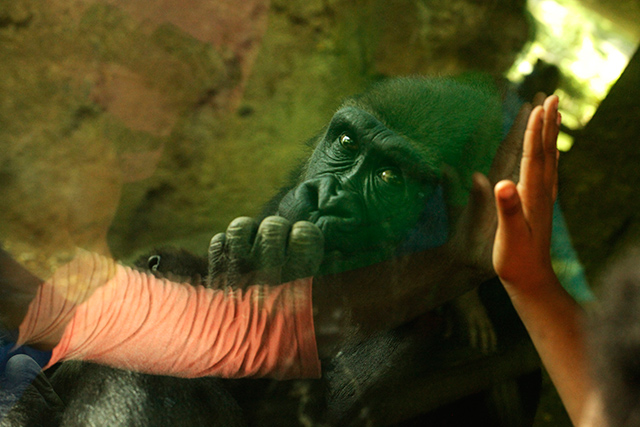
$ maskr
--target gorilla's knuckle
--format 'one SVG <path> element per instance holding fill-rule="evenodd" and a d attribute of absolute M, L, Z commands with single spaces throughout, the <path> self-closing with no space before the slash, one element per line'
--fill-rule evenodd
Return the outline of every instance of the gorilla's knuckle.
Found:
<path fill-rule="evenodd" d="M 268 216 L 262 221 L 261 226 L 262 227 L 266 227 L 287 228 L 287 230 L 290 226 L 290 221 L 283 217 L 279 216 Z"/>
<path fill-rule="evenodd" d="M 321 230 L 314 224 L 310 222 L 306 221 L 300 221 L 295 223 L 292 227 L 290 235 L 290 242 L 308 243 L 310 244 L 323 242 L 324 238 Z"/>
<path fill-rule="evenodd" d="M 256 221 L 251 217 L 245 216 L 241 216 L 236 218 L 231 221 L 230 226 L 235 226 L 233 225 L 240 226 L 250 224 L 254 224 Z"/>
<path fill-rule="evenodd" d="M 224 244 L 226 240 L 226 233 L 222 232 L 216 234 L 211 238 L 209 247 L 212 248 L 218 247 L 224 245 Z"/>
<path fill-rule="evenodd" d="M 254 228 L 255 230 L 257 223 L 253 218 L 247 217 L 238 217 L 231 221 L 227 229 L 227 234 L 247 233 L 251 233 Z"/>
<path fill-rule="evenodd" d="M 276 216 L 271 216 L 264 219 L 260 225 L 258 232 L 263 239 L 272 240 L 279 240 L 286 239 L 288 233 L 291 227 L 290 222 L 286 219 L 282 217 Z"/>
<path fill-rule="evenodd" d="M 246 257 L 249 252 L 254 241 L 257 224 L 252 218 L 244 217 L 234 219 L 227 228 L 225 246 L 230 254 L 230 256 L 239 257 Z"/>

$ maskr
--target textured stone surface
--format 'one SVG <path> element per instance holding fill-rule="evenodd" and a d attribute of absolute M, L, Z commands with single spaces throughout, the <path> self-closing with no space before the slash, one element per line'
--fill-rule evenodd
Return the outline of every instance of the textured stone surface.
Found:
<path fill-rule="evenodd" d="M 577 135 L 573 149 L 564 156 L 560 164 L 564 184 L 561 189 L 560 197 L 574 243 L 590 277 L 594 279 L 614 256 L 625 250 L 630 245 L 638 245 L 640 237 L 640 147 L 640 121 L 640 51 L 637 51 L 625 70 L 584 130 Z"/>
<path fill-rule="evenodd" d="M 0 90 L 3 94 L 0 110 L 0 140 L 4 149 L 0 159 L 1 193 L 8 207 L 0 216 L 3 238 L 50 254 L 78 246 L 106 252 L 106 234 L 121 200 L 123 183 L 148 180 L 161 168 L 167 168 L 166 152 L 183 158 L 202 154 L 172 135 L 184 127 L 184 118 L 205 107 L 216 117 L 232 114 L 238 103 L 266 26 L 268 2 L 260 0 L 243 2 L 243 8 L 233 8 L 230 1 L 207 2 L 193 0 L 187 6 L 188 14 L 177 14 L 178 3 L 157 4 L 158 8 L 143 8 L 142 2 L 118 2 L 80 1 L 34 2 L 26 1 L 4 2 L 0 5 Z"/>
<path fill-rule="evenodd" d="M 381 33 L 375 56 L 376 69 L 383 74 L 389 75 L 457 73 L 471 69 L 482 70 L 497 75 L 503 75 L 513 63 L 517 55 L 533 33 L 525 12 L 527 2 L 520 0 L 501 0 L 486 2 L 471 0 L 454 1 L 440 0 L 402 0 L 380 3 Z"/>
<path fill-rule="evenodd" d="M 236 216 L 257 214 L 260 205 L 286 180 L 287 173 L 304 153 L 303 142 L 321 128 L 344 97 L 361 90 L 377 76 L 460 69 L 464 64 L 455 58 L 461 48 L 435 61 L 448 44 L 469 45 L 482 31 L 482 18 L 497 13 L 497 6 L 487 7 L 467 0 L 444 5 L 434 0 L 394 4 L 378 0 L 314 0 L 310 1 L 258 0 L 157 0 L 58 0 L 47 2 L 19 0 L 0 3 L 0 89 L 3 94 L 0 110 L 0 141 L 7 146 L 0 172 L 4 178 L 0 191 L 12 206 L 1 215 L 3 236 L 10 241 L 31 241 L 28 246 L 56 249 L 77 245 L 107 251 L 104 238 L 109 227 L 109 243 L 116 256 L 127 256 L 137 249 L 172 242 L 203 252 L 209 237 Z M 499 68 L 493 56 L 482 67 Z"/>

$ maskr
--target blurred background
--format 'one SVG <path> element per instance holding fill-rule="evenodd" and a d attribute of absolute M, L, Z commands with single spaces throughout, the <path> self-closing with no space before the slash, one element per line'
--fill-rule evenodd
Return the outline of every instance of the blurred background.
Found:
<path fill-rule="evenodd" d="M 126 259 L 152 247 L 170 244 L 204 254 L 210 238 L 237 216 L 254 214 L 286 182 L 290 170 L 309 154 L 307 142 L 329 119 L 342 100 L 384 77 L 416 74 L 441 76 L 477 69 L 508 80 L 526 96 L 525 75 L 557 92 L 563 116 L 560 201 L 576 249 L 590 281 L 595 280 L 609 260 L 637 240 L 640 230 L 640 53 L 640 1 L 632 0 L 257 0 L 14 0 L 0 2 L 0 238 L 12 255 L 43 277 L 71 257 L 76 246 Z M 546 394 L 535 425 L 562 425 L 567 422 L 551 389 Z"/>

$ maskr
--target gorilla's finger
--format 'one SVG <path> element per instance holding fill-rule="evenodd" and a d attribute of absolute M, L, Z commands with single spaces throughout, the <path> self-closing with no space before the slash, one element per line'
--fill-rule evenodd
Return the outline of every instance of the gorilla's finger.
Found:
<path fill-rule="evenodd" d="M 287 219 L 277 216 L 271 216 L 264 219 L 260 225 L 258 231 L 253 247 L 254 258 L 258 261 L 257 279 L 260 283 L 269 284 L 277 284 L 281 283 L 281 272 L 286 260 L 286 251 L 288 234 L 291 228 L 291 224 Z"/>
<path fill-rule="evenodd" d="M 294 224 L 289 235 L 289 239 L 287 251 L 287 260 L 282 273 L 282 279 L 284 283 L 293 280 L 313 276 L 317 273 L 323 259 L 324 249 L 324 237 L 321 230 L 314 224 L 306 221 L 300 221 Z"/>
<path fill-rule="evenodd" d="M 226 233 L 219 233 L 214 235 L 210 242 L 208 250 L 208 273 L 206 283 L 207 288 L 213 288 L 214 284 L 221 274 L 226 271 L 227 258 L 226 258 L 225 253 Z"/>
<path fill-rule="evenodd" d="M 227 228 L 225 245 L 227 258 L 227 270 L 228 284 L 233 286 L 239 283 L 239 279 L 242 275 L 254 270 L 258 267 L 256 258 L 252 251 L 256 237 L 256 231 L 258 228 L 257 222 L 253 219 L 249 217 L 238 217 L 231 222 Z"/>

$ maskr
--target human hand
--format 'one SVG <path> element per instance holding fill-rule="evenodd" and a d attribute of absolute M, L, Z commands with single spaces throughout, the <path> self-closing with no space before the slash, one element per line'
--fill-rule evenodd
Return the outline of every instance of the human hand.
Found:
<path fill-rule="evenodd" d="M 545 283 L 553 283 L 557 280 L 551 266 L 550 248 L 553 207 L 557 191 L 557 167 L 558 153 L 556 144 L 561 117 L 557 110 L 558 106 L 558 96 L 549 96 L 542 105 L 537 107 L 531 112 L 525 133 L 519 180 L 517 184 L 506 179 L 497 183 L 494 190 L 498 214 L 498 224 L 493 251 L 493 262 L 495 270 L 511 296 L 520 292 L 528 292 Z"/>

